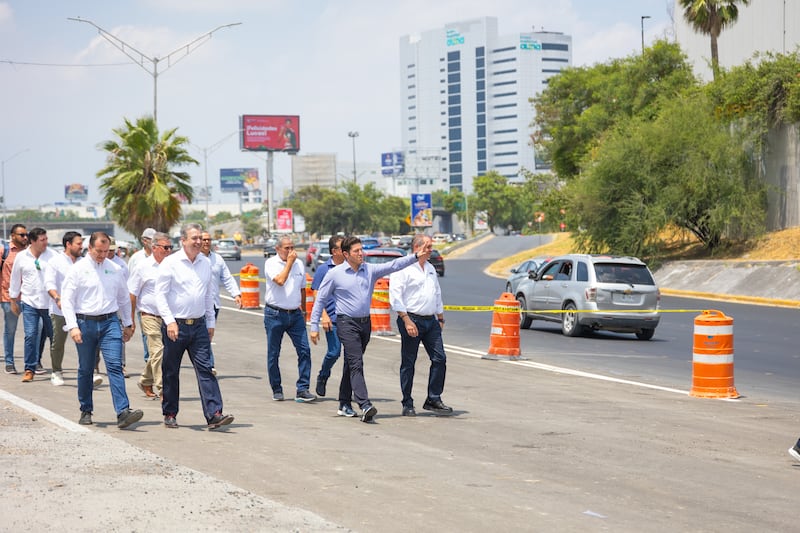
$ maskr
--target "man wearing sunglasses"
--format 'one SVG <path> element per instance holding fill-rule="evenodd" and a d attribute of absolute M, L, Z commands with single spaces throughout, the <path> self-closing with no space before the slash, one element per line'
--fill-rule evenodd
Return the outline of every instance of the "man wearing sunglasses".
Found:
<path fill-rule="evenodd" d="M 156 302 L 155 287 L 159 272 L 158 268 L 162 261 L 172 253 L 173 246 L 170 237 L 164 233 L 156 232 L 153 237 L 152 254 L 143 260 L 139 267 L 133 271 L 128 279 L 127 285 L 130 297 L 132 316 L 138 311 L 141 317 L 140 321 L 143 333 L 147 340 L 148 350 L 150 355 L 138 382 L 138 386 L 148 399 L 156 399 L 160 397 L 162 386 L 162 360 L 164 347 L 161 330 L 162 322 Z"/>
<path fill-rule="evenodd" d="M 45 274 L 47 263 L 55 258 L 55 252 L 48 248 L 48 240 L 46 232 L 43 228 L 34 228 L 28 232 L 29 247 L 16 256 L 12 270 L 9 288 L 9 296 L 11 300 L 11 310 L 17 315 L 22 313 L 25 336 L 25 345 L 24 349 L 25 369 L 22 382 L 32 382 L 40 362 L 44 344 L 44 337 L 53 338 L 52 324 L 49 313 L 50 298 L 45 285 Z"/>
<path fill-rule="evenodd" d="M 211 291 L 214 297 L 214 306 L 215 318 L 218 318 L 219 311 L 221 306 L 220 293 L 220 285 L 222 284 L 231 297 L 233 297 L 237 307 L 241 308 L 242 304 L 241 297 L 241 292 L 228 267 L 224 259 L 218 254 L 211 250 L 211 235 L 207 232 L 202 232 L 202 239 L 201 252 L 210 259 L 212 272 L 211 287 Z M 210 355 L 211 357 L 212 373 L 216 375 L 214 355 L 212 350 Z"/>
<path fill-rule="evenodd" d="M 4 316 L 4 334 L 5 374 L 17 374 L 14 359 L 14 344 L 18 321 L 18 316 L 11 309 L 11 300 L 9 296 L 9 287 L 12 268 L 16 255 L 27 247 L 28 241 L 28 234 L 25 226 L 21 224 L 14 224 L 11 228 L 7 254 L 3 262 L 0 280 L 0 303 Z"/>

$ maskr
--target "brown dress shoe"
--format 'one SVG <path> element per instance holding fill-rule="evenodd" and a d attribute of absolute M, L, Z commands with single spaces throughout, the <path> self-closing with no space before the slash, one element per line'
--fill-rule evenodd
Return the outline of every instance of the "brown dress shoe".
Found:
<path fill-rule="evenodd" d="M 138 386 L 140 388 L 147 398 L 156 398 L 158 395 L 154 393 L 152 385 L 144 385 L 140 382 L 139 381 Z"/>
<path fill-rule="evenodd" d="M 24 373 L 24 375 L 22 379 L 22 382 L 32 382 L 34 378 L 34 371 L 26 369 Z"/>

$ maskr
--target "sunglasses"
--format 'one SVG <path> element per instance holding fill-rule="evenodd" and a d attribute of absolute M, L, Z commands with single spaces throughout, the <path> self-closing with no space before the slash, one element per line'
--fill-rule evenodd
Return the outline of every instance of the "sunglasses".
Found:
<path fill-rule="evenodd" d="M 156 247 L 160 247 L 165 250 L 171 250 L 173 249 L 173 245 L 155 245 Z"/>
<path fill-rule="evenodd" d="M 34 262 L 35 266 L 37 270 L 41 270 L 41 267 L 38 259 L 37 258 Z"/>
<path fill-rule="evenodd" d="M 14 235 L 21 237 L 28 237 L 28 233 L 15 233 Z"/>

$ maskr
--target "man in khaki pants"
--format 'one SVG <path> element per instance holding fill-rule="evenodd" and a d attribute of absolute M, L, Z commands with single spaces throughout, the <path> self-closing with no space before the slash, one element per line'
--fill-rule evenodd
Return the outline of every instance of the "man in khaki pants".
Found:
<path fill-rule="evenodd" d="M 162 320 L 158 313 L 155 296 L 155 283 L 158 276 L 158 266 L 172 251 L 172 241 L 166 233 L 155 233 L 153 238 L 152 253 L 149 257 L 144 258 L 141 262 L 130 274 L 128 285 L 133 317 L 138 309 L 141 316 L 141 326 L 147 341 L 149 356 L 144 369 L 138 382 L 138 386 L 147 398 L 154 399 L 159 398 L 162 388 L 162 369 L 163 345 L 161 328 Z"/>

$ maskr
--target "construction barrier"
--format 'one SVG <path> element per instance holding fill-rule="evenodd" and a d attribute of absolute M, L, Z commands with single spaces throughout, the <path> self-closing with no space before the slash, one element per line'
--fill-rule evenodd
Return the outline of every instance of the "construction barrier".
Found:
<path fill-rule="evenodd" d="M 259 275 L 259 269 L 251 263 L 246 263 L 240 271 L 240 285 L 242 305 L 242 309 L 256 309 L 260 308 Z"/>
<path fill-rule="evenodd" d="M 738 398 L 739 395 L 734 386 L 734 366 L 733 319 L 716 310 L 704 310 L 694 321 L 693 362 L 692 385 L 689 396 L 707 398 Z"/>
<path fill-rule="evenodd" d="M 311 289 L 313 278 L 306 272 L 305 304 L 306 320 L 310 319 L 313 307 L 315 300 L 316 292 Z"/>
<path fill-rule="evenodd" d="M 388 278 L 381 278 L 376 281 L 373 292 L 370 309 L 371 329 L 373 334 L 380 336 L 390 336 L 395 334 L 391 327 L 389 296 L 389 282 Z"/>
<path fill-rule="evenodd" d="M 520 304 L 511 293 L 504 292 L 495 303 L 493 315 L 488 353 L 482 357 L 485 359 L 517 360 L 520 356 Z"/>

